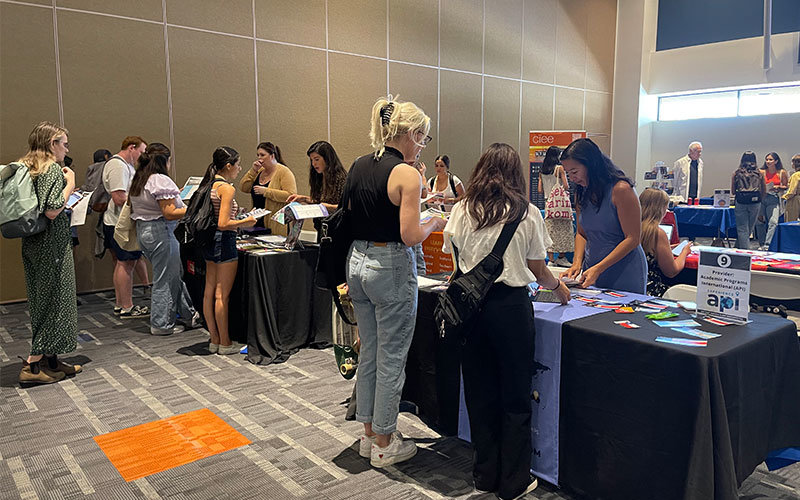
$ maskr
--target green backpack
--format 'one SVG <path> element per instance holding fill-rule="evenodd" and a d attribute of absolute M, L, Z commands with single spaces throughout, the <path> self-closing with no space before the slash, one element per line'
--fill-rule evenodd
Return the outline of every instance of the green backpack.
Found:
<path fill-rule="evenodd" d="M 4 238 L 18 238 L 31 236 L 40 233 L 47 227 L 49 220 L 41 211 L 34 184 L 27 166 L 23 163 L 15 162 L 7 165 L 0 165 L 0 232 Z"/>

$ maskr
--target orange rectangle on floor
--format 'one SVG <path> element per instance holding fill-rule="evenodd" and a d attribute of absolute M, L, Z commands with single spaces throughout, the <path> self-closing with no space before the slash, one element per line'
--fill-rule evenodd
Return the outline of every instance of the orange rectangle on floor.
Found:
<path fill-rule="evenodd" d="M 249 444 L 249 440 L 220 418 L 210 410 L 205 408 L 94 437 L 99 446 L 126 481 L 131 481 L 198 460 L 206 457 Z"/>

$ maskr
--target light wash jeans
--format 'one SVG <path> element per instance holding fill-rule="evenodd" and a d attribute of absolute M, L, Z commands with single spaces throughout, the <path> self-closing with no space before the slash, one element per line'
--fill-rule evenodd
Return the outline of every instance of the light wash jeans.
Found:
<path fill-rule="evenodd" d="M 426 272 L 425 255 L 422 247 L 422 243 L 419 243 L 413 247 L 415 258 L 415 262 L 418 276 L 425 276 Z"/>
<path fill-rule="evenodd" d="M 405 379 L 405 367 L 416 321 L 418 286 L 414 250 L 400 243 L 393 242 L 377 244 L 357 239 L 352 245 L 348 257 L 348 268 L 347 281 L 358 324 L 361 346 L 357 380 L 357 401 L 356 420 L 363 423 L 372 423 L 372 430 L 379 434 L 390 434 L 396 430 L 400 398 Z"/>
<path fill-rule="evenodd" d="M 748 250 L 750 249 L 750 236 L 753 232 L 761 205 L 760 203 L 748 204 L 735 203 L 734 210 L 737 233 L 737 248 Z"/>
<path fill-rule="evenodd" d="M 181 277 L 182 271 L 179 243 L 174 235 L 174 230 L 178 221 L 168 221 L 163 218 L 151 221 L 136 221 L 136 227 L 139 244 L 146 258 L 151 262 L 153 269 L 153 283 L 151 295 L 151 307 L 150 311 L 151 327 L 169 332 L 175 325 L 177 313 L 181 318 L 188 325 L 195 313 L 188 291 Z"/>
<path fill-rule="evenodd" d="M 779 221 L 780 213 L 780 200 L 777 195 L 767 194 L 762 201 L 761 206 L 760 216 L 764 216 L 765 222 L 758 222 L 757 229 L 758 240 L 760 246 L 769 246 Z"/>

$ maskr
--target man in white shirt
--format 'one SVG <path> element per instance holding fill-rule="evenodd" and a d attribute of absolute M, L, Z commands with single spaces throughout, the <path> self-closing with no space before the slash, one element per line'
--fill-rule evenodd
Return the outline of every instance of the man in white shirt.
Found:
<path fill-rule="evenodd" d="M 114 238 L 114 229 L 119 217 L 122 207 L 127 201 L 127 194 L 135 172 L 134 165 L 146 148 L 146 143 L 140 136 L 129 136 L 124 139 L 120 151 L 105 163 L 102 176 L 103 187 L 110 194 L 111 199 L 103 216 L 103 228 L 105 245 L 111 252 L 114 263 L 113 279 L 116 298 L 114 312 L 123 318 L 143 317 L 149 315 L 148 307 L 134 306 L 132 300 L 133 274 L 136 267 L 144 267 L 144 279 L 146 284 L 147 280 L 146 266 L 140 251 L 130 252 L 122 249 Z"/>
<path fill-rule="evenodd" d="M 694 141 L 689 144 L 689 150 L 687 155 L 675 161 L 673 168 L 674 180 L 674 188 L 673 197 L 675 197 L 681 202 L 685 203 L 690 199 L 696 199 L 700 197 L 701 193 L 703 170 L 703 161 L 700 157 L 702 153 L 702 144 L 698 141 Z"/>

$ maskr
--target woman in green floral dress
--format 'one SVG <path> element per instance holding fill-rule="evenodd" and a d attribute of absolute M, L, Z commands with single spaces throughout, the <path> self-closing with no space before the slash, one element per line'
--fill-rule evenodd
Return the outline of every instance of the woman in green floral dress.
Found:
<path fill-rule="evenodd" d="M 75 187 L 74 171 L 59 165 L 68 151 L 68 130 L 49 122 L 41 122 L 32 131 L 28 140 L 28 153 L 18 161 L 27 164 L 39 201 L 40 208 L 50 221 L 44 232 L 22 239 L 22 253 L 33 337 L 30 355 L 24 362 L 18 379 L 21 385 L 52 383 L 81 371 L 80 365 L 68 365 L 59 360 L 57 355 L 74 351 L 77 345 L 77 313 L 75 279 L 69 219 L 63 211 L 67 200 Z"/>

